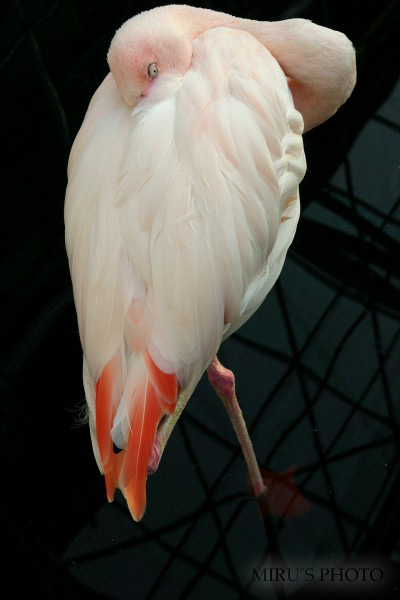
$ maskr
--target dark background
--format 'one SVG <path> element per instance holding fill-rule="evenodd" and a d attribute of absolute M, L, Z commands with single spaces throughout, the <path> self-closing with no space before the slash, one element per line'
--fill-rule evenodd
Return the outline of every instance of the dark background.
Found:
<path fill-rule="evenodd" d="M 381 566 L 384 572 L 384 592 L 377 584 L 323 587 L 324 598 L 332 591 L 355 598 L 366 598 L 369 590 L 387 597 L 398 592 L 400 506 L 399 433 L 399 322 L 400 132 L 399 45 L 400 2 L 353 3 L 332 1 L 209 2 L 202 6 L 254 19 L 271 20 L 301 16 L 346 33 L 357 49 L 358 83 L 350 100 L 330 121 L 304 137 L 309 172 L 301 186 L 302 217 L 281 278 L 255 317 L 221 347 L 220 360 L 236 372 L 238 393 L 261 466 L 280 473 L 296 465 L 296 483 L 312 508 L 299 518 L 260 516 L 256 503 L 248 497 L 244 464 L 228 420 L 207 382 L 202 380 L 171 438 L 158 472 L 148 483 L 148 510 L 140 525 L 131 521 L 121 497 L 111 506 L 106 503 L 104 484 L 93 459 L 87 426 L 76 427 L 84 395 L 81 380 L 81 353 L 63 237 L 63 208 L 68 154 L 91 97 L 107 72 L 105 56 L 114 31 L 126 19 L 156 3 L 57 0 L 15 1 L 2 4 L 0 46 L 2 168 L 1 221 L 1 442 L 2 472 L 1 501 L 2 597 L 79 598 L 258 598 L 311 597 L 313 587 L 252 583 L 252 569 L 282 563 L 290 567 Z"/>

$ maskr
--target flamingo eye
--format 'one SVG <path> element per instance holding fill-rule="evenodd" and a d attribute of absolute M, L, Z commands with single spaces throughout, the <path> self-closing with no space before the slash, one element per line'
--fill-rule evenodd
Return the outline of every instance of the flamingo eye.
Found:
<path fill-rule="evenodd" d="M 148 74 L 151 79 L 153 79 L 157 76 L 158 72 L 158 68 L 156 64 L 157 63 L 153 63 L 148 66 Z"/>

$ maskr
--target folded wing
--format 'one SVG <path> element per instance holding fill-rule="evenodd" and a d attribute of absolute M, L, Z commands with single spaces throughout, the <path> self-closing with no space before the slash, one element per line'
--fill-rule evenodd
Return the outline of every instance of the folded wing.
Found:
<path fill-rule="evenodd" d="M 123 490 L 134 518 L 139 520 L 144 513 L 146 472 L 156 429 L 161 416 L 174 411 L 179 390 L 191 392 L 215 355 L 222 340 L 254 312 L 276 280 L 293 237 L 299 214 L 298 185 L 305 172 L 305 163 L 301 137 L 303 119 L 295 109 L 285 75 L 269 51 L 247 32 L 215 27 L 193 41 L 193 65 L 184 77 L 164 74 L 153 85 L 151 93 L 131 111 L 120 98 L 112 77 L 108 76 L 94 96 L 71 153 L 65 213 L 67 246 L 84 357 L 84 379 L 95 455 L 106 477 L 108 498 L 112 499 L 116 485 Z"/>

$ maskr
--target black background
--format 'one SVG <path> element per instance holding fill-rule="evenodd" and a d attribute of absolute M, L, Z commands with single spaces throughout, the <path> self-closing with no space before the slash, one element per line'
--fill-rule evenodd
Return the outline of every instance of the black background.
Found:
<path fill-rule="evenodd" d="M 1 265 L 1 445 L 2 467 L 1 506 L 2 579 L 6 598 L 39 594 L 39 598 L 102 597 L 128 598 L 173 597 L 259 597 L 247 581 L 235 576 L 238 562 L 249 554 L 239 531 L 230 537 L 221 525 L 231 513 L 224 514 L 208 485 L 209 465 L 218 463 L 218 454 L 208 442 L 207 413 L 212 418 L 213 394 L 203 381 L 198 395 L 209 396 L 207 408 L 197 421 L 195 399 L 175 434 L 175 447 L 165 454 L 165 470 L 152 479 L 148 502 L 163 504 L 164 490 L 171 478 L 182 482 L 177 493 L 191 496 L 190 473 L 196 471 L 209 502 L 198 514 L 193 508 L 193 520 L 211 512 L 215 521 L 203 523 L 202 537 L 211 552 L 215 544 L 223 547 L 229 585 L 208 570 L 214 558 L 193 563 L 181 555 L 177 539 L 164 545 L 156 517 L 146 516 L 143 524 L 125 526 L 165 549 L 164 565 L 176 559 L 181 566 L 182 586 L 163 589 L 163 570 L 153 563 L 151 545 L 125 596 L 113 590 L 113 578 L 123 578 L 111 559 L 99 568 L 107 570 L 110 587 L 95 590 L 82 570 L 78 572 L 64 551 L 88 523 L 101 528 L 92 520 L 105 501 L 104 485 L 93 459 L 87 427 L 75 427 L 83 397 L 81 378 L 81 353 L 63 237 L 63 208 L 68 154 L 91 97 L 107 72 L 105 57 L 113 33 L 126 19 L 156 3 L 58 0 L 17 1 L 2 4 L 0 46 L 2 173 L 0 257 Z M 374 330 L 374 314 L 390 315 L 393 334 L 399 317 L 399 239 L 388 236 L 356 211 L 356 199 L 349 193 L 349 205 L 335 204 L 327 184 L 341 164 L 350 179 L 348 153 L 362 130 L 392 92 L 398 79 L 400 2 L 345 3 L 332 0 L 292 2 L 271 0 L 267 3 L 243 2 L 208 2 L 202 6 L 258 20 L 271 20 L 300 16 L 346 33 L 357 49 L 358 83 L 350 101 L 328 122 L 304 137 L 308 171 L 300 190 L 304 212 L 289 257 L 331 290 L 361 306 Z M 388 574 L 398 569 L 392 557 L 399 541 L 399 515 L 398 420 L 395 406 L 387 401 L 384 416 L 391 423 L 394 449 L 390 484 L 376 485 L 381 508 L 365 521 L 362 506 L 367 500 L 360 489 L 359 543 L 337 561 L 368 555 L 368 561 L 387 560 Z M 266 314 L 274 320 L 274 306 L 254 316 L 251 328 L 226 343 L 219 356 L 240 375 L 238 396 L 245 409 L 256 400 L 251 367 L 245 362 L 257 359 L 268 380 L 269 360 L 277 359 L 268 343 Z M 327 223 L 319 226 L 305 211 L 314 202 L 332 204 L 341 219 L 357 226 L 358 234 L 352 237 L 344 228 Z M 264 556 L 273 557 L 279 537 L 275 519 L 258 525 L 264 537 Z M 298 357 L 287 321 L 288 349 L 283 362 L 294 365 L 301 384 L 307 374 Z M 187 512 L 183 499 L 163 508 L 172 533 Z M 387 156 L 399 151 L 399 120 L 386 125 L 393 133 L 393 146 L 386 147 Z M 245 495 L 246 486 L 239 457 L 231 468 L 241 473 L 234 490 Z M 286 287 L 273 292 L 280 303 L 291 288 L 290 271 L 284 274 Z M 358 336 L 350 353 L 355 361 L 364 337 Z M 310 307 L 318 303 L 319 288 L 310 288 Z M 267 590 L 262 597 L 284 597 L 281 588 Z M 379 365 L 391 351 L 387 348 L 373 358 Z M 389 193 L 378 172 L 376 181 L 383 194 Z M 188 455 L 187 463 L 179 462 L 172 450 Z M 398 408 L 399 385 L 389 396 Z M 364 150 L 373 154 L 374 139 L 369 137 Z M 292 462 L 302 466 L 294 443 Z M 190 425 L 203 435 L 200 441 L 190 433 Z M 372 431 L 370 442 L 372 448 L 379 435 Z M 104 539 L 113 537 L 111 521 Z M 303 313 L 312 321 L 314 308 Z M 398 202 L 399 188 L 390 191 Z M 375 346 L 381 342 L 375 326 Z M 257 447 L 267 451 L 268 440 Z M 354 369 L 355 378 L 367 376 Z M 332 341 L 332 353 L 341 343 Z M 323 399 L 329 412 L 329 395 Z M 375 402 L 386 402 L 379 393 Z M 285 470 L 290 464 L 272 467 Z M 385 374 L 386 381 L 397 370 Z"/>

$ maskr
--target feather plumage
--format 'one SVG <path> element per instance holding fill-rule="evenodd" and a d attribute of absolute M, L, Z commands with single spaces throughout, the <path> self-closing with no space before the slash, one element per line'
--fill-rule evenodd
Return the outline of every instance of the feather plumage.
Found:
<path fill-rule="evenodd" d="M 94 96 L 71 153 L 65 210 L 66 240 L 84 357 L 84 381 L 89 410 L 89 420 L 96 459 L 106 478 L 108 499 L 112 499 L 116 485 L 123 490 L 134 518 L 141 519 L 146 503 L 145 487 L 147 468 L 153 454 L 157 425 L 162 415 L 174 413 L 179 390 L 186 402 L 202 374 L 213 359 L 221 342 L 255 312 L 279 276 L 300 215 L 298 187 L 306 168 L 302 142 L 303 118 L 295 108 L 285 73 L 265 44 L 243 29 L 243 21 L 213 13 L 216 26 L 205 31 L 203 13 L 193 31 L 191 69 L 162 73 L 138 102 L 133 87 L 123 82 L 130 62 L 127 58 L 118 62 L 118 52 L 127 52 L 121 36 L 110 50 L 110 64 L 116 68 L 115 79 L 109 73 Z M 187 7 L 168 7 L 180 26 Z M 176 418 L 182 409 L 182 401 L 175 410 Z M 122 99 L 121 95 L 135 106 L 131 109 Z M 113 443 L 123 450 L 115 455 Z M 137 23 L 145 23 L 144 15 L 139 15 Z"/>

